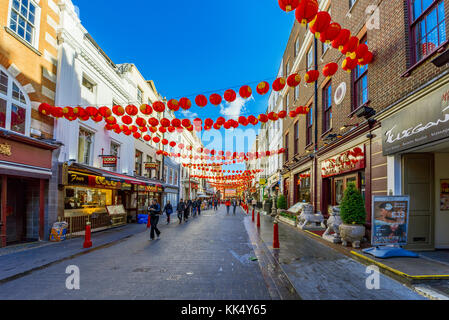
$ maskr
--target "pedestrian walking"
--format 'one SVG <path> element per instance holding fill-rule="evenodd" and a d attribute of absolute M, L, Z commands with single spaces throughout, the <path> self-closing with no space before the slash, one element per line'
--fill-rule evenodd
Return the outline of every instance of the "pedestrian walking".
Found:
<path fill-rule="evenodd" d="M 217 211 L 218 209 L 218 200 L 216 199 L 214 199 L 214 210 Z"/>
<path fill-rule="evenodd" d="M 170 216 L 173 212 L 173 208 L 169 200 L 166 205 L 165 204 L 163 212 L 165 212 L 167 216 L 167 224 L 171 223 L 170 222 Z"/>
<path fill-rule="evenodd" d="M 192 201 L 189 199 L 186 204 L 184 212 L 184 220 L 185 222 L 188 221 L 189 215 L 192 205 Z"/>
<path fill-rule="evenodd" d="M 196 199 L 192 201 L 192 217 L 195 217 L 197 212 L 197 201 Z"/>
<path fill-rule="evenodd" d="M 197 205 L 197 213 L 199 217 L 201 214 L 201 209 L 202 201 L 203 200 L 199 199 L 196 201 Z"/>
<path fill-rule="evenodd" d="M 237 200 L 235 199 L 234 198 L 232 202 L 233 208 L 233 215 L 237 215 L 236 214 Z"/>
<path fill-rule="evenodd" d="M 159 217 L 162 213 L 161 212 L 161 208 L 156 199 L 153 199 L 152 204 L 148 209 L 148 211 L 150 215 L 150 221 L 151 225 L 150 232 L 150 236 L 151 240 L 154 240 L 154 234 L 155 232 L 158 238 L 159 238 L 161 233 L 157 227 L 157 225 L 159 221 Z"/>
<path fill-rule="evenodd" d="M 229 199 L 227 199 L 225 203 L 227 212 L 227 215 L 229 215 L 229 211 L 230 209 L 231 203 Z"/>
<path fill-rule="evenodd" d="M 179 220 L 179 224 L 183 223 L 182 222 L 183 216 L 186 209 L 186 205 L 182 198 L 180 201 L 177 206 L 177 215 Z"/>

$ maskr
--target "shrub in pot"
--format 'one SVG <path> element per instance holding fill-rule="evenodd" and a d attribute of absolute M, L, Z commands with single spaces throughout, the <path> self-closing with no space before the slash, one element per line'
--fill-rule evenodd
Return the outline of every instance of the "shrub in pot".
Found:
<path fill-rule="evenodd" d="M 287 204 L 285 196 L 282 194 L 280 195 L 279 196 L 277 200 L 277 208 L 279 209 L 286 210 L 287 208 Z"/>
<path fill-rule="evenodd" d="M 343 245 L 346 246 L 350 242 L 354 248 L 360 248 L 360 243 L 365 234 L 365 227 L 364 227 L 366 215 L 365 205 L 361 194 L 354 183 L 349 183 L 343 197 L 340 207 L 340 214 L 343 222 L 339 227 Z"/>

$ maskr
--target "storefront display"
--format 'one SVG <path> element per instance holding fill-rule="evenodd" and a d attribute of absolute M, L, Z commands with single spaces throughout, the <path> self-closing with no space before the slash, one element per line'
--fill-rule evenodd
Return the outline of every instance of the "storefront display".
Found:
<path fill-rule="evenodd" d="M 310 170 L 299 173 L 294 176 L 295 182 L 295 203 L 301 202 L 310 203 L 311 197 L 310 195 L 311 191 L 311 175 Z"/>

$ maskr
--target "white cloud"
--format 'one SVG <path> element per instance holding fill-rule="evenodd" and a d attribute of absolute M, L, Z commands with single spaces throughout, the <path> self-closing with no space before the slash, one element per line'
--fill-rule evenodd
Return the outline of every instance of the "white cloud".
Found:
<path fill-rule="evenodd" d="M 188 110 L 182 110 L 181 112 L 185 118 L 187 118 L 193 121 L 196 118 L 198 118 L 198 114 L 190 111 Z"/>
<path fill-rule="evenodd" d="M 237 120 L 241 113 L 246 111 L 245 104 L 251 100 L 254 100 L 253 96 L 249 97 L 251 98 L 246 99 L 240 98 L 242 97 L 237 97 L 236 100 L 230 103 L 226 102 L 226 106 L 225 108 L 222 103 L 220 106 L 220 114 L 224 116 L 228 119 L 232 119 Z"/>

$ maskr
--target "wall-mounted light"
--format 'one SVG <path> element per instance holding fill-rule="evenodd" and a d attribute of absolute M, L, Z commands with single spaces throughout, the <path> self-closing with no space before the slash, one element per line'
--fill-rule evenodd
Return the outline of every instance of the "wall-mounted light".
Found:
<path fill-rule="evenodd" d="M 355 124 L 346 124 L 340 128 L 340 131 L 342 131 L 348 128 L 353 127 L 358 127 L 359 125 L 359 123 Z"/>

